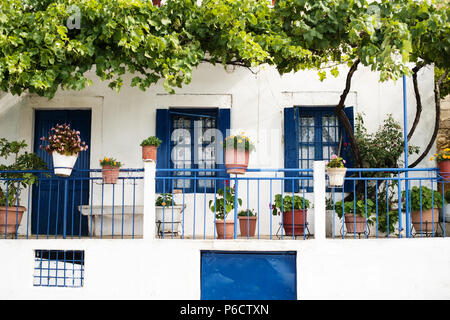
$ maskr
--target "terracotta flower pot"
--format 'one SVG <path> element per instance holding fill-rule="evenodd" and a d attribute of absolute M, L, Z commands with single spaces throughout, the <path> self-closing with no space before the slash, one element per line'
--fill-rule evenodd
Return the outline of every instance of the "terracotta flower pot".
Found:
<path fill-rule="evenodd" d="M 246 237 L 253 237 L 255 234 L 257 218 L 256 216 L 248 216 L 250 217 L 244 216 L 238 216 L 240 229 L 240 235 Z"/>
<path fill-rule="evenodd" d="M 304 235 L 304 227 L 306 227 L 307 219 L 307 210 L 299 210 L 295 209 L 293 213 L 292 210 L 283 213 L 283 227 L 285 232 L 284 234 L 288 236 L 293 236 Z"/>
<path fill-rule="evenodd" d="M 107 165 L 102 167 L 102 171 L 103 183 L 106 184 L 116 184 L 119 176 L 120 169 L 121 168 L 117 167 L 108 166 Z"/>
<path fill-rule="evenodd" d="M 442 178 L 446 181 L 450 181 L 450 160 L 445 160 L 440 162 L 439 161 L 438 167 L 439 165 L 439 173 Z"/>
<path fill-rule="evenodd" d="M 246 171 L 248 166 L 249 160 L 249 151 L 236 149 L 226 149 L 225 152 L 225 165 L 227 169 L 227 173 L 232 174 L 244 174 Z M 230 169 L 230 168 L 234 168 L 235 169 Z"/>
<path fill-rule="evenodd" d="M 144 161 L 152 160 L 155 161 L 157 160 L 157 147 L 155 146 L 142 146 L 142 157 Z"/>
<path fill-rule="evenodd" d="M 54 170 L 55 175 L 59 176 L 66 177 L 70 176 L 73 168 L 77 160 L 79 154 L 75 154 L 70 156 L 58 153 L 59 152 L 53 151 L 52 154 Z"/>
<path fill-rule="evenodd" d="M 6 228 L 6 234 L 16 234 L 18 226 L 19 226 L 22 219 L 23 214 L 26 210 L 26 208 L 22 206 L 17 207 L 15 206 L 8 207 L 0 206 L 0 234 L 5 234 L 5 226 Z"/>
<path fill-rule="evenodd" d="M 345 176 L 347 169 L 348 168 L 326 168 L 326 171 L 328 175 L 329 179 L 329 185 L 333 187 L 341 187 L 344 183 Z"/>
<path fill-rule="evenodd" d="M 217 239 L 233 239 L 234 237 L 234 221 L 227 221 L 226 220 L 225 225 L 223 220 L 216 219 L 216 223 Z"/>
<path fill-rule="evenodd" d="M 437 230 L 437 226 L 439 221 L 439 212 L 437 208 L 433 208 L 435 209 L 422 210 L 422 220 L 421 218 L 421 214 L 420 210 L 411 212 L 411 217 L 412 223 L 414 228 L 418 234 L 423 233 L 429 233 Z M 434 227 L 432 226 L 434 221 Z"/>
<path fill-rule="evenodd" d="M 344 215 L 345 219 L 345 227 L 347 232 L 350 233 L 364 233 L 365 231 L 365 218 L 358 214 L 354 215 L 353 213 L 348 213 Z"/>

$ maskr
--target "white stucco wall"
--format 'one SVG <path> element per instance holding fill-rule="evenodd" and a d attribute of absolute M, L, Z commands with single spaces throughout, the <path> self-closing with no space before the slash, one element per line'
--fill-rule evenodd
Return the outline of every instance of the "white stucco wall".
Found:
<path fill-rule="evenodd" d="M 195 299 L 200 299 L 200 250 L 268 251 L 297 251 L 297 299 L 450 299 L 450 259 L 450 238 L 430 238 L 425 239 L 310 240 L 304 241 L 283 240 L 273 241 L 239 240 L 235 241 L 223 240 L 208 241 L 200 240 L 70 240 L 61 241 L 49 240 L 0 240 L 0 250 L 3 262 L 0 267 L 0 299 Z M 61 288 L 33 287 L 34 249 L 85 250 L 85 278 L 83 288 Z"/>

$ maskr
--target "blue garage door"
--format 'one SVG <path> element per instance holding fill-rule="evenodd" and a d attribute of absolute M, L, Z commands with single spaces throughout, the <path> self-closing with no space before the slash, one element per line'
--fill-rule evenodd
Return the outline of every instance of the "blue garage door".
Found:
<path fill-rule="evenodd" d="M 297 299 L 296 264 L 296 252 L 241 252 L 219 251 L 202 251 L 201 256 L 201 299 L 206 300 L 293 300 Z"/>

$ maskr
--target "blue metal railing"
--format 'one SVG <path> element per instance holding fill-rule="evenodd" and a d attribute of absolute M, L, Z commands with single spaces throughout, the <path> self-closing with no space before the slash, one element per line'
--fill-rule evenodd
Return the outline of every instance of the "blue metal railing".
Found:
<path fill-rule="evenodd" d="M 53 171 L 0 171 L 0 185 L 3 195 L 0 194 L 1 205 L 0 209 L 7 213 L 0 216 L 5 218 L 0 221 L 0 238 L 24 238 L 28 239 L 71 238 L 142 238 L 142 221 L 138 225 L 135 220 L 143 218 L 142 206 L 136 206 L 137 191 L 143 179 L 143 169 L 121 169 L 116 184 L 103 183 L 101 169 L 81 170 L 74 169 L 69 177 L 61 177 L 53 175 Z M 31 187 L 23 184 L 21 188 L 16 187 L 25 182 L 32 174 L 37 182 Z M 17 174 L 15 178 L 10 178 L 11 173 Z"/>
<path fill-rule="evenodd" d="M 332 221 L 328 225 L 327 236 L 333 238 L 342 238 L 349 237 L 353 238 L 384 237 L 388 238 L 395 237 L 428 237 L 445 236 L 446 220 L 445 216 L 446 210 L 444 194 L 445 186 L 449 181 L 439 176 L 437 168 L 361 169 L 349 168 L 345 181 L 351 181 L 352 189 L 348 192 L 344 192 L 343 188 L 331 189 L 328 195 L 327 208 L 328 219 Z"/>
<path fill-rule="evenodd" d="M 179 191 L 180 196 L 167 206 L 156 207 L 162 214 L 157 215 L 158 235 L 162 238 L 172 238 L 176 237 L 198 239 L 216 238 L 221 239 L 228 238 L 226 231 L 231 228 L 231 238 L 262 239 L 308 238 L 311 234 L 305 210 L 299 215 L 292 205 L 292 215 L 284 207 L 285 198 L 281 197 L 281 206 L 278 206 L 280 217 L 272 215 L 276 193 L 284 196 L 291 193 L 285 192 L 285 187 L 290 185 L 290 190 L 294 190 L 294 183 L 299 182 L 296 195 L 301 197 L 304 206 L 312 194 L 306 193 L 307 181 L 312 181 L 313 169 L 248 169 L 246 176 L 238 175 L 226 176 L 225 170 L 217 169 L 157 169 L 156 181 L 162 183 L 162 200 L 166 199 L 164 195 L 169 193 L 175 196 Z M 256 211 L 256 219 L 250 218 L 249 211 Z M 225 221 L 235 224 L 231 226 L 221 224 L 225 215 Z M 296 176 L 285 177 L 285 172 L 296 173 Z M 193 193 L 186 193 L 192 184 Z M 244 217 L 239 219 L 239 210 Z M 253 227 L 249 220 L 255 220 Z M 292 216 L 290 222 L 286 215 Z"/>

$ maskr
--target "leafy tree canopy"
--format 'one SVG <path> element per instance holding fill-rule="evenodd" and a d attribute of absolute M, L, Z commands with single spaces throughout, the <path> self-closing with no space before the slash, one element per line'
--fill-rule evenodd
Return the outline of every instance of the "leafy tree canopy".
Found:
<path fill-rule="evenodd" d="M 384 0 L 370 4 L 364 0 L 278 0 L 273 8 L 268 0 L 204 0 L 200 6 L 195 0 L 169 0 L 161 7 L 154 7 L 149 0 L 0 0 L 0 90 L 20 95 L 24 90 L 51 98 L 59 88 L 79 90 L 90 84 L 87 73 L 92 68 L 100 79 L 108 81 L 111 88 L 119 90 L 123 83 L 122 77 L 126 72 L 134 75 L 130 84 L 144 90 L 161 79 L 167 92 L 190 82 L 193 70 L 202 62 L 229 64 L 250 67 L 265 64 L 276 66 L 280 73 L 317 68 L 322 79 L 326 77 L 325 69 L 337 76 L 337 64 L 351 64 L 356 60 L 380 73 L 380 80 L 396 79 L 405 74 L 410 74 L 411 62 L 421 61 L 448 70 L 450 61 L 450 10 L 448 4 L 431 1 L 401 0 Z"/>

